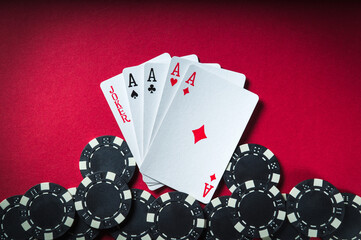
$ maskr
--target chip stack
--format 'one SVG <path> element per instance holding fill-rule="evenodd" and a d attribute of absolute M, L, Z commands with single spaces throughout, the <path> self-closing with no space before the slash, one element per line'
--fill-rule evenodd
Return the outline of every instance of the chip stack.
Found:
<path fill-rule="evenodd" d="M 136 166 L 134 160 L 126 142 L 118 137 L 108 135 L 95 138 L 88 143 L 81 154 L 79 165 L 80 171 L 84 178 L 77 188 L 66 189 L 58 184 L 46 182 L 31 187 L 25 194 L 7 198 L 0 203 L 0 240 L 30 240 L 34 239 L 85 240 L 94 240 L 101 232 L 110 233 L 115 239 L 148 240 L 200 239 L 213 240 L 231 240 L 235 239 L 250 240 L 256 238 L 280 240 L 304 240 L 319 236 L 322 240 L 361 239 L 361 197 L 350 193 L 341 193 L 330 183 L 321 179 L 308 179 L 298 184 L 287 194 L 282 195 L 277 187 L 281 177 L 280 165 L 272 151 L 258 144 L 243 144 L 236 148 L 223 177 L 227 186 L 231 192 L 231 196 L 222 196 L 216 197 L 202 209 L 198 201 L 188 194 L 175 191 L 165 193 L 156 198 L 147 190 L 129 188 Z"/>

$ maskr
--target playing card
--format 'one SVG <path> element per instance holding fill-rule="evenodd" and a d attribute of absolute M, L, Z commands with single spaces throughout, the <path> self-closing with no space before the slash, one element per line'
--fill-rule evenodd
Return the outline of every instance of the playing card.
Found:
<path fill-rule="evenodd" d="M 194 61 L 178 57 L 172 57 L 168 71 L 163 91 L 159 106 L 157 112 L 156 117 L 152 131 L 151 136 L 151 142 L 153 141 L 154 137 L 157 132 L 170 105 L 179 86 L 184 74 L 188 68 Z M 204 64 L 204 67 L 209 67 L 220 68 L 220 64 Z"/>
<path fill-rule="evenodd" d="M 144 64 L 150 62 L 166 62 L 170 60 L 170 55 L 167 52 L 161 55 L 148 61 L 140 65 L 134 67 L 130 67 L 123 69 L 123 76 L 125 80 L 124 82 L 126 86 L 126 90 L 131 111 L 133 118 L 133 123 L 136 135 L 137 143 L 141 157 L 143 157 L 143 123 L 144 119 L 143 119 L 144 87 Z"/>
<path fill-rule="evenodd" d="M 154 128 L 155 117 L 159 104 L 161 95 L 164 87 L 165 82 L 164 73 L 164 69 L 162 74 L 158 81 L 161 83 L 161 88 L 158 89 L 162 90 L 157 92 L 159 93 L 151 96 L 148 91 L 149 99 L 144 98 L 144 112 L 148 117 L 144 117 L 145 121 L 144 120 L 144 125 L 146 129 L 150 129 L 148 131 L 144 129 L 144 155 L 146 154 L 149 148 L 150 143 L 151 133 Z M 222 76 L 226 79 L 239 86 L 243 87 L 245 83 L 246 78 L 244 74 L 239 73 L 224 69 L 221 69 L 219 64 L 213 63 L 209 63 L 203 64 L 199 63 L 199 67 L 200 66 L 204 68 L 207 69 L 214 74 L 219 74 L 217 75 Z M 148 184 L 151 190 L 155 190 L 163 186 L 163 184 Z M 144 79 L 148 79 L 152 77 L 151 68 L 147 67 L 150 69 L 145 71 L 145 75 Z M 145 96 L 146 97 L 147 90 L 145 89 Z M 155 102 L 151 101 L 155 99 L 157 100 Z M 189 56 L 195 56 L 194 54 Z M 146 74 L 149 71 L 149 75 Z M 150 112 L 147 114 L 146 111 Z M 157 64 L 156 62 L 152 64 Z M 147 126 L 145 125 L 150 124 Z M 148 64 L 151 65 L 151 63 Z"/>
<path fill-rule="evenodd" d="M 144 86 L 145 84 L 144 91 L 144 116 L 143 139 L 143 145 L 144 153 L 146 153 L 148 149 L 150 141 L 151 134 L 155 120 L 156 115 L 159 104 L 163 90 L 167 72 L 169 66 L 169 62 L 167 63 L 146 63 L 144 66 Z"/>
<path fill-rule="evenodd" d="M 218 75 L 235 84 L 238 86 L 244 87 L 245 82 L 246 78 L 244 74 L 236 72 L 230 70 L 222 69 L 221 68 L 219 64 L 213 63 L 204 64 L 198 63 L 199 67 L 205 68 L 214 74 Z M 158 110 L 155 122 L 156 122 L 152 130 L 150 143 L 152 142 L 157 132 L 166 113 L 164 109 L 169 108 L 170 104 L 171 104 L 171 100 L 167 100 L 167 99 L 171 99 L 174 97 L 175 91 L 178 89 L 173 89 L 173 93 L 171 92 L 167 94 L 163 94 L 166 95 L 161 100 L 162 107 L 159 107 Z M 188 69 L 189 65 L 188 66 L 186 65 L 191 63 L 187 62 L 186 62 L 185 68 Z M 159 108 L 162 108 L 161 112 L 159 112 Z M 168 92 L 170 87 L 168 85 Z M 209 68 L 211 66 L 214 68 Z M 164 99 L 164 103 L 162 100 Z"/>
<path fill-rule="evenodd" d="M 170 62 L 168 62 L 166 68 L 167 68 L 165 72 L 163 68 L 155 71 L 160 73 L 156 84 L 158 84 L 158 93 L 154 94 L 153 95 L 154 91 L 148 91 L 153 89 L 152 88 L 148 89 L 144 89 L 145 93 L 144 94 L 144 110 L 143 137 L 144 147 L 143 145 L 144 157 L 148 149 L 150 144 L 151 134 L 153 131 L 155 119 L 164 87 L 166 74 L 168 73 L 168 69 Z M 155 77 L 154 68 L 152 72 L 152 65 L 161 63 L 146 63 L 148 69 L 143 71 L 145 74 L 144 79 L 151 80 Z M 164 186 L 164 185 L 158 182 L 148 182 L 147 185 L 149 189 L 153 191 L 158 189 Z M 216 63 L 207 63 L 203 64 L 199 63 L 201 66 L 206 68 L 210 67 L 214 67 L 215 69 L 219 69 L 222 67 Z M 194 54 L 185 56 L 181 57 L 181 59 L 189 60 L 193 62 L 198 61 L 198 57 Z"/>
<path fill-rule="evenodd" d="M 159 89 L 158 87 L 158 94 L 153 94 L 158 96 L 154 97 L 154 96 L 147 100 L 144 100 L 144 104 L 146 104 L 150 107 L 146 109 L 148 113 L 149 113 L 154 117 L 155 117 L 158 109 L 159 103 L 158 101 L 155 101 L 156 104 L 152 104 L 152 100 L 148 105 L 148 100 L 160 98 L 162 94 L 165 80 L 164 76 L 168 71 L 169 64 L 170 62 L 168 60 L 167 64 L 168 64 L 167 68 L 165 72 L 160 73 L 161 75 L 157 81 L 161 84 Z M 151 116 L 149 124 L 148 122 L 148 118 L 144 118 L 144 116 L 142 117 L 146 120 L 144 120 L 143 127 L 143 152 L 144 150 L 143 156 L 147 150 L 149 146 L 149 136 L 147 135 L 145 139 L 144 136 L 144 131 L 150 132 L 146 134 L 151 135 L 152 130 L 153 132 L 154 121 L 152 117 Z M 194 62 L 198 62 L 198 58 L 196 54 L 192 54 L 190 55 L 182 56 L 181 59 L 189 60 L 190 61 Z M 151 183 L 147 184 L 150 190 L 154 190 L 158 189 L 164 185 L 157 182 L 155 183 Z M 218 67 L 220 68 L 219 64 L 209 64 L 209 65 Z M 147 130 L 144 130 L 144 124 L 149 126 L 146 126 Z M 145 79 L 150 76 L 145 76 L 144 80 Z M 143 90 L 147 93 L 146 89 Z M 147 144 L 144 143 L 147 142 Z"/>
<path fill-rule="evenodd" d="M 152 116 L 151 121 L 153 121 L 152 128 L 150 130 L 150 135 L 147 139 L 147 147 L 145 146 L 144 155 L 144 157 L 149 148 L 150 142 L 151 144 L 152 135 L 154 128 L 155 119 L 153 120 L 153 119 L 157 114 L 158 109 L 159 107 L 160 99 L 157 100 L 159 100 L 156 107 L 152 107 L 152 110 L 148 110 L 153 112 L 151 114 Z M 218 69 L 219 71 L 221 67 L 219 64 L 215 63 L 207 63 L 201 64 L 203 63 L 197 63 L 201 66 L 207 69 L 209 68 L 214 69 Z M 148 185 L 149 189 L 154 191 L 160 188 L 165 185 L 159 183 L 153 184 L 155 183 L 151 183 L 149 184 Z M 194 62 L 193 60 L 198 60 L 198 58 L 194 55 L 188 55 L 190 56 L 181 57 L 181 59 L 184 59 L 191 60 Z M 162 82 L 162 92 L 158 92 L 160 93 L 158 97 L 160 97 L 164 89 L 165 81 L 166 80 L 162 78 L 161 82 Z M 168 72 L 168 68 L 166 72 L 167 74 Z M 145 117 L 146 121 L 148 121 L 147 117 L 146 119 Z M 244 84 L 244 79 L 243 82 Z M 155 110 L 154 112 L 152 111 Z"/>
<path fill-rule="evenodd" d="M 150 142 L 151 133 L 154 125 L 156 114 L 158 109 L 164 86 L 167 72 L 169 67 L 169 62 L 165 63 L 146 63 L 144 66 L 144 111 L 143 118 L 144 116 L 143 135 L 143 140 L 144 144 L 143 149 L 145 155 L 148 149 Z M 210 66 L 220 68 L 220 64 L 208 63 L 210 64 L 205 64 L 207 68 Z"/>
<path fill-rule="evenodd" d="M 134 128 L 133 124 L 133 120 L 130 109 L 125 87 L 124 82 L 123 74 L 120 74 L 100 83 L 100 86 L 105 97 L 111 110 L 122 133 L 130 149 L 137 164 L 141 164 L 143 158 L 141 158 L 138 147 Z M 148 182 L 156 182 L 156 181 L 144 175 L 143 174 L 143 179 L 148 185 Z"/>
<path fill-rule="evenodd" d="M 236 146 L 258 101 L 258 96 L 205 69 L 201 66 L 191 65 L 188 70 L 179 88 L 158 132 L 155 137 L 143 162 L 141 169 L 143 173 L 174 189 L 187 193 L 204 203 L 208 203 L 211 199 Z"/>
<path fill-rule="evenodd" d="M 144 78 L 147 82 L 150 77 L 152 81 L 153 73 L 155 76 L 155 72 L 159 72 L 157 83 L 152 85 L 158 85 L 158 92 L 154 91 L 150 91 L 146 88 L 144 88 L 144 114 L 147 114 L 144 117 L 143 133 L 143 137 L 144 147 L 143 145 L 144 157 L 150 145 L 150 139 L 154 126 L 155 119 L 164 87 L 166 74 L 167 75 L 170 62 L 169 61 L 165 70 L 161 69 L 151 72 L 151 68 L 150 65 L 159 63 L 149 63 L 148 70 L 144 70 L 145 75 Z M 158 183 L 151 183 L 147 184 L 149 189 L 154 191 L 160 188 L 165 185 Z M 193 62 L 198 62 L 198 57 L 194 54 L 185 56 L 181 57 L 181 59 L 189 60 Z M 210 63 L 206 64 L 203 64 L 207 67 L 212 66 L 210 67 L 220 68 L 220 65 L 215 63 Z M 147 74 L 149 70 L 149 76 Z M 152 90 L 152 88 L 149 89 Z"/>
<path fill-rule="evenodd" d="M 126 68 L 123 71 L 123 75 L 125 79 L 124 83 L 126 86 L 128 99 L 133 119 L 133 124 L 135 131 L 140 157 L 143 158 L 144 152 L 144 124 L 148 124 L 148 119 L 144 120 L 144 102 L 145 104 L 144 95 L 145 91 L 144 86 L 145 82 L 144 79 L 144 64 L 151 63 L 162 62 L 169 65 L 170 60 L 170 56 L 166 53 L 161 55 L 142 64 L 134 67 Z M 147 184 L 150 189 L 153 190 L 157 189 L 163 186 L 163 185 L 149 179 L 150 178 L 142 177 Z M 193 61 L 197 61 L 198 59 L 197 55 L 192 54 L 187 56 L 181 57 Z M 165 81 L 159 78 L 163 76 L 159 76 L 158 78 L 161 83 Z M 142 159 L 137 162 L 141 166 Z M 155 88 L 156 83 L 152 85 Z M 152 130 L 147 128 L 148 132 Z M 161 92 L 160 88 L 157 92 Z M 154 112 L 157 110 L 153 108 Z"/>
<path fill-rule="evenodd" d="M 123 74 L 120 74 L 102 82 L 100 85 L 102 91 L 115 118 L 117 123 L 120 128 L 123 135 L 131 151 L 133 156 L 138 163 L 141 159 L 137 144 L 135 133 L 133 125 L 133 121 L 130 110 L 129 104 L 126 93 L 126 90 L 123 83 Z"/>

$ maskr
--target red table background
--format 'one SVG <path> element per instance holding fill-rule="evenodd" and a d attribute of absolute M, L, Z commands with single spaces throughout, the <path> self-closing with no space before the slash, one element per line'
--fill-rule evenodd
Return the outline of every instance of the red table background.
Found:
<path fill-rule="evenodd" d="M 99 86 L 100 82 L 120 73 L 123 68 L 136 65 L 164 52 L 178 56 L 196 53 L 202 62 L 217 62 L 224 68 L 244 73 L 247 77 L 246 88 L 260 95 L 260 102 L 240 143 L 259 143 L 271 149 L 279 159 L 283 170 L 281 190 L 287 192 L 300 181 L 315 177 L 328 180 L 341 190 L 361 195 L 360 133 L 361 47 L 361 4 L 353 1 L 298 2 L 276 1 L 246 2 L 178 1 L 174 3 L 167 2 L 139 1 L 120 2 L 114 1 L 73 1 L 5 2 L 0 3 L 0 79 L 1 83 L 0 146 L 0 200 L 16 194 L 22 194 L 33 185 L 46 181 L 58 183 L 67 188 L 77 186 L 82 179 L 77 165 L 83 148 L 91 138 L 108 134 L 122 136 Z M 147 189 L 138 172 L 131 187 Z M 216 195 L 228 195 L 229 191 L 222 181 Z M 169 190 L 165 188 L 152 194 L 156 197 Z"/>

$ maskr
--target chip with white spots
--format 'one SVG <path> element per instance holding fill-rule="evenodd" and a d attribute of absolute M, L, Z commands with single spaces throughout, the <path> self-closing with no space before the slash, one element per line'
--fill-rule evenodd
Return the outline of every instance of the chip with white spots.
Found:
<path fill-rule="evenodd" d="M 199 238 L 206 224 L 201 206 L 195 199 L 186 193 L 178 192 L 171 192 L 163 194 L 152 203 L 147 215 L 147 220 L 151 225 L 151 235 L 152 239 L 180 239 L 195 240 Z"/>
<path fill-rule="evenodd" d="M 79 164 L 79 168 L 81 173 L 83 177 L 85 177 L 96 172 L 103 171 L 109 171 L 121 176 L 127 184 L 131 179 L 134 174 L 136 167 L 136 163 L 128 146 L 127 142 L 118 137 L 114 136 L 107 135 L 92 139 L 84 148 L 81 154 Z"/>
<path fill-rule="evenodd" d="M 232 156 L 223 176 L 228 189 L 232 192 L 243 183 L 249 180 L 260 180 L 272 184 L 276 186 L 280 180 L 280 166 L 278 160 L 275 156 L 270 150 L 265 147 L 258 144 L 244 144 L 237 147 Z"/>
<path fill-rule="evenodd" d="M 147 222 L 147 215 L 151 205 L 155 199 L 150 193 L 144 190 L 136 189 L 131 189 L 132 197 L 132 207 L 124 223 L 116 226 L 116 227 L 111 229 L 110 233 L 114 239 L 121 239 L 144 240 L 152 240 L 150 232 L 151 223 Z"/>
<path fill-rule="evenodd" d="M 301 233 L 309 237 L 317 237 L 322 238 L 333 233 L 338 228 L 339 228 L 345 213 L 344 201 L 340 192 L 330 183 L 321 179 L 308 179 L 296 185 L 290 192 L 287 199 L 287 216 L 290 223 Z"/>
<path fill-rule="evenodd" d="M 123 222 L 131 209 L 132 199 L 132 195 L 126 183 L 121 176 L 111 172 L 99 172 L 86 176 L 77 188 L 76 194 L 74 198 L 75 202 L 75 209 L 82 220 L 91 227 L 97 229 L 109 229 Z"/>
<path fill-rule="evenodd" d="M 48 240 L 58 238 L 65 234 L 73 224 L 75 215 L 75 210 L 73 198 L 66 188 L 54 183 L 45 182 L 34 186 L 28 190 L 20 200 L 20 215 L 21 225 L 28 234 L 36 239 L 43 239 Z"/>
<path fill-rule="evenodd" d="M 228 206 L 230 210 L 231 217 L 231 221 L 234 227 L 239 233 L 251 238 L 267 238 L 276 232 L 281 226 L 285 220 L 286 212 L 285 200 L 279 190 L 271 183 L 258 180 L 249 180 L 239 186 L 232 194 L 228 202 Z"/>

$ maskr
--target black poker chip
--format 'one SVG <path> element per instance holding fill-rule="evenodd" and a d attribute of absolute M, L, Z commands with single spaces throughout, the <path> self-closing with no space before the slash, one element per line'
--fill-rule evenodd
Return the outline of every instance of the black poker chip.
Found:
<path fill-rule="evenodd" d="M 223 177 L 228 188 L 232 192 L 243 183 L 249 180 L 259 180 L 270 183 L 276 185 L 280 182 L 280 168 L 278 160 L 275 156 L 270 150 L 263 146 L 256 144 L 244 144 L 237 147 L 231 158 Z"/>
<path fill-rule="evenodd" d="M 249 180 L 242 184 L 232 194 L 228 202 L 228 207 L 230 208 L 231 220 L 236 230 L 240 233 L 252 238 L 266 238 L 273 234 L 280 228 L 284 221 L 286 216 L 286 209 L 285 202 L 279 190 L 273 185 L 269 183 L 257 180 Z"/>
<path fill-rule="evenodd" d="M 342 195 L 333 185 L 326 181 L 319 179 L 309 179 L 300 183 L 293 188 L 290 193 L 287 200 L 287 216 L 290 223 L 303 234 L 310 237 L 323 237 L 332 234 L 340 225 L 343 219 L 345 211 L 344 202 Z"/>
<path fill-rule="evenodd" d="M 0 204 L 0 239 L 3 240 L 7 239 L 20 240 L 29 239 L 27 240 L 34 239 L 21 227 L 20 211 L 19 206 L 20 208 L 20 202 L 22 195 L 16 195 L 3 200 Z"/>
<path fill-rule="evenodd" d="M 309 240 L 310 238 L 301 234 L 288 220 L 287 217 L 282 225 L 272 237 L 273 240 Z M 282 194 L 286 202 L 287 202 L 288 194 Z"/>
<path fill-rule="evenodd" d="M 334 240 L 353 239 L 351 240 L 361 239 L 361 197 L 354 194 L 348 193 L 342 193 L 344 201 L 345 207 L 345 214 L 341 224 L 339 228 L 330 236 L 326 237 L 322 239 L 329 240 Z"/>
<path fill-rule="evenodd" d="M 45 182 L 34 186 L 27 191 L 22 197 L 20 201 L 20 212 L 21 225 L 23 229 L 36 239 L 45 239 L 45 240 L 57 238 L 65 234 L 72 225 L 74 221 L 75 211 L 73 198 L 66 188 L 54 183 Z"/>
<path fill-rule="evenodd" d="M 132 195 L 132 206 L 130 211 L 127 217 L 124 222 L 119 225 L 111 230 L 110 232 L 114 239 L 133 240 L 151 240 L 150 230 L 151 224 L 147 220 L 147 214 L 149 210 L 151 205 L 155 199 L 150 193 L 144 190 L 136 189 L 131 189 Z"/>
<path fill-rule="evenodd" d="M 56 240 L 92 240 L 96 238 L 99 235 L 100 231 L 91 227 L 87 224 L 79 217 L 78 213 L 76 213 L 72 227 L 61 237 Z M 76 193 L 76 187 L 68 189 L 69 193 L 73 196 L 73 200 Z"/>
<path fill-rule="evenodd" d="M 123 180 L 128 183 L 131 179 L 135 171 L 136 167 L 136 163 L 129 148 L 127 143 L 119 137 L 113 136 L 102 136 L 93 139 L 87 144 L 83 150 L 80 158 L 79 165 L 80 171 L 82 176 L 85 177 L 96 172 L 105 171 L 110 171 L 122 176 Z"/>
<path fill-rule="evenodd" d="M 147 220 L 151 225 L 151 229 L 152 239 L 160 239 L 171 240 L 175 239 L 182 240 L 180 239 L 194 240 L 199 238 L 205 226 L 205 222 L 202 208 L 194 198 L 187 194 L 180 192 L 170 192 L 161 195 L 153 202 L 147 215 Z"/>
<path fill-rule="evenodd" d="M 132 201 L 132 197 L 131 192 L 122 177 L 112 172 L 99 172 L 86 176 L 77 188 L 75 199 L 75 208 L 80 218 L 87 224 L 93 228 L 98 229 L 106 229 L 114 227 L 124 221 L 130 210 Z"/>
<path fill-rule="evenodd" d="M 229 196 L 222 196 L 212 200 L 210 203 L 208 203 L 204 209 L 204 213 L 207 221 L 206 225 L 205 240 L 232 240 L 239 239 L 246 240 L 251 240 L 251 239 L 239 233 L 234 227 L 231 221 L 231 217 L 230 210 L 228 204 Z"/>

